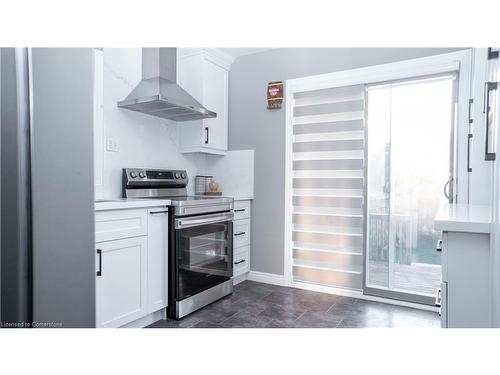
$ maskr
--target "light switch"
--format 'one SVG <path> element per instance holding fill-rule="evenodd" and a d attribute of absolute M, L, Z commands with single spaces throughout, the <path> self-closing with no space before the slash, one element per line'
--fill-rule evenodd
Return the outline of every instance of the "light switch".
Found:
<path fill-rule="evenodd" d="M 106 150 L 110 152 L 118 152 L 118 145 L 117 141 L 114 140 L 110 138 L 107 138 L 106 145 Z"/>

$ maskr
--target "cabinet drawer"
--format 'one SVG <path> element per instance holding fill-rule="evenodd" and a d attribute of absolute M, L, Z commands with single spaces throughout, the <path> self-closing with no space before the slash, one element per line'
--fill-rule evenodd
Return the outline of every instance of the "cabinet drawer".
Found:
<path fill-rule="evenodd" d="M 233 222 L 233 248 L 236 249 L 244 246 L 248 246 L 250 243 L 250 219 L 245 219 L 243 220 L 238 220 Z M 237 252 L 237 250 L 234 251 Z"/>
<path fill-rule="evenodd" d="M 234 204 L 234 220 L 238 220 L 243 219 L 250 218 L 250 207 L 251 205 L 249 200 L 245 200 L 247 201 L 235 201 Z"/>
<path fill-rule="evenodd" d="M 238 249 L 233 255 L 233 278 L 247 272 L 250 270 L 250 247 L 246 245 L 246 247 Z"/>
<path fill-rule="evenodd" d="M 147 235 L 147 209 L 130 209 L 128 210 L 121 210 L 99 211 L 95 213 L 95 220 L 96 242 L 108 241 L 113 240 L 133 237 Z"/>

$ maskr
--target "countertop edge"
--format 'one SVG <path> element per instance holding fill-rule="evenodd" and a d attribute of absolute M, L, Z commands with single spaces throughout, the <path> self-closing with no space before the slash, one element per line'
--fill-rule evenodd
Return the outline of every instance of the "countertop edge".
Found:
<path fill-rule="evenodd" d="M 235 196 L 233 197 L 234 201 L 238 201 L 253 200 L 254 198 L 254 196 Z"/>
<path fill-rule="evenodd" d="M 477 233 L 484 234 L 491 234 L 491 215 L 489 206 L 460 204 L 445 204 L 438 212 L 434 220 L 434 229 L 442 231 L 453 232 Z"/>
<path fill-rule="evenodd" d="M 141 208 L 162 207 L 167 206 L 171 204 L 171 200 L 134 200 L 132 201 L 121 201 L 99 202 L 95 202 L 95 211 L 102 211 L 115 210 L 128 209 Z"/>

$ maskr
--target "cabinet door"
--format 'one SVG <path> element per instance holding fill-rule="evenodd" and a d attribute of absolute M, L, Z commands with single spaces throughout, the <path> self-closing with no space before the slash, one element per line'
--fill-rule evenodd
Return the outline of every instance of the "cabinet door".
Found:
<path fill-rule="evenodd" d="M 211 60 L 207 56 L 204 60 L 204 83 L 203 87 L 204 93 L 204 99 L 203 103 L 206 108 L 217 113 L 217 117 L 212 119 L 206 119 L 203 121 L 204 129 L 204 146 L 220 150 L 227 151 L 227 114 L 228 92 L 228 71 Z"/>
<path fill-rule="evenodd" d="M 148 306 L 149 314 L 166 307 L 168 303 L 168 279 L 167 275 L 168 271 L 168 212 L 166 208 L 155 208 L 149 210 L 148 225 Z"/>
<path fill-rule="evenodd" d="M 147 315 L 147 236 L 97 243 L 96 270 L 96 321 L 98 327 L 118 327 Z"/>

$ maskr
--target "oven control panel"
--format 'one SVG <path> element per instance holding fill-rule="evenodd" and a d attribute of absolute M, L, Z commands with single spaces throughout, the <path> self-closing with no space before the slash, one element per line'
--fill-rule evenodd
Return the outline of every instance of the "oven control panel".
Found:
<path fill-rule="evenodd" d="M 140 188 L 159 188 L 163 187 L 167 188 L 176 187 L 185 187 L 188 183 L 188 178 L 186 170 L 174 170 L 152 169 L 128 168 L 123 168 L 122 172 L 122 176 L 124 187 L 131 188 L 137 187 Z"/>

